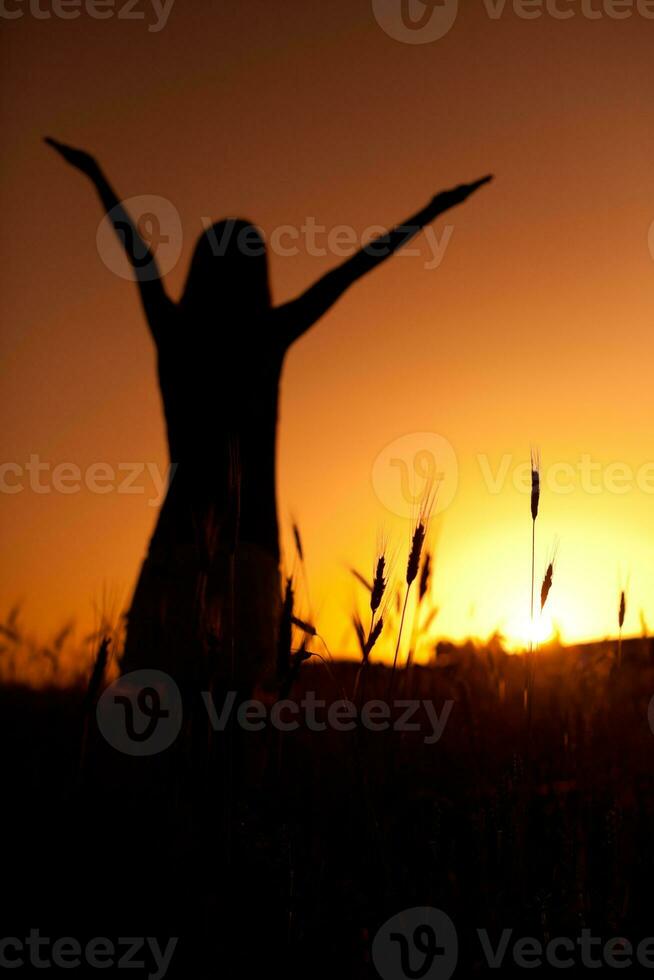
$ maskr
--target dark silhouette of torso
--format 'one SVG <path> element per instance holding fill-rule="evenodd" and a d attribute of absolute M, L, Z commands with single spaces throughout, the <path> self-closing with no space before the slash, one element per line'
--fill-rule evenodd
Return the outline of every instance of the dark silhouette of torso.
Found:
<path fill-rule="evenodd" d="M 275 470 L 279 388 L 285 348 L 275 333 L 275 310 L 263 311 L 245 323 L 225 324 L 219 340 L 202 335 L 201 324 L 190 322 L 184 307 L 169 302 L 157 345 L 158 373 L 167 431 L 170 460 L 173 465 L 172 480 L 182 483 L 184 496 L 190 495 L 200 506 L 224 499 L 229 481 L 230 453 L 236 448 L 240 482 L 239 539 L 259 545 L 278 559 L 279 549 L 275 491 Z M 199 336 L 198 343 L 189 343 L 189 337 Z"/>

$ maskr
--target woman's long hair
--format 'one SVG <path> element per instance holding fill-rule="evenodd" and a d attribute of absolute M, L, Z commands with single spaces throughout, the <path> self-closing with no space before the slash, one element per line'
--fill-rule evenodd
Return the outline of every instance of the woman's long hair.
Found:
<path fill-rule="evenodd" d="M 226 219 L 214 224 L 200 236 L 195 248 L 181 302 L 182 307 L 193 316 L 211 318 L 218 316 L 245 318 L 266 312 L 271 305 L 266 245 L 258 228 L 245 219 Z"/>

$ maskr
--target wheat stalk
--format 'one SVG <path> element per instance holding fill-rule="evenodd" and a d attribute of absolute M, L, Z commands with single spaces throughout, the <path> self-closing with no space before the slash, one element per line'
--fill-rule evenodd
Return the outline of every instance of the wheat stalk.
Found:
<path fill-rule="evenodd" d="M 553 578 L 554 563 L 551 561 L 547 568 L 541 588 L 541 613 L 542 613 L 552 586 Z"/>
<path fill-rule="evenodd" d="M 395 674 L 411 587 L 418 575 L 421 557 L 426 537 L 428 522 L 434 500 L 434 494 L 429 486 L 425 492 L 420 511 L 412 536 L 405 576 L 405 592 L 398 633 L 389 683 L 388 696 L 390 702 Z"/>
<path fill-rule="evenodd" d="M 530 626 L 529 647 L 527 656 L 525 690 L 524 694 L 525 704 L 527 711 L 527 723 L 529 732 L 531 726 L 532 698 L 532 669 L 534 625 L 535 562 L 535 535 L 536 521 L 539 513 L 540 493 L 541 488 L 540 479 L 540 455 L 538 449 L 532 448 L 531 453 L 531 489 L 530 506 L 532 526 L 531 543 L 531 583 L 530 606 Z"/>
<path fill-rule="evenodd" d="M 530 505 L 532 521 L 532 554 L 531 577 L 531 611 L 530 611 L 532 630 L 532 641 L 533 639 L 534 599 L 535 569 L 535 527 L 539 511 L 540 491 L 540 456 L 538 450 L 532 450 L 531 455 L 531 494 Z"/>
<path fill-rule="evenodd" d="M 621 592 L 618 614 L 619 632 L 618 657 L 618 665 L 620 666 L 622 662 L 622 649 L 623 629 L 626 611 L 626 597 L 625 592 L 623 589 Z"/>

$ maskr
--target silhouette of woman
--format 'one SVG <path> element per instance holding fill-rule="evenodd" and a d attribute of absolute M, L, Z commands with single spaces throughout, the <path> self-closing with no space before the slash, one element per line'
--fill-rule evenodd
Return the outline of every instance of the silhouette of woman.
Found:
<path fill-rule="evenodd" d="M 279 383 L 284 357 L 291 345 L 325 314 L 349 286 L 397 250 L 437 216 L 465 200 L 492 177 L 443 192 L 401 226 L 375 240 L 326 275 L 295 300 L 274 308 L 271 301 L 265 244 L 256 228 L 244 219 L 218 222 L 198 239 L 182 297 L 176 304 L 166 295 L 155 260 L 93 156 L 48 138 L 46 142 L 91 179 L 132 263 L 143 307 L 157 350 L 159 379 L 173 473 L 129 611 L 123 670 L 154 665 L 196 679 L 206 674 L 206 641 L 229 634 L 240 682 L 246 687 L 273 660 L 280 603 L 278 522 L 276 506 L 275 465 Z"/>

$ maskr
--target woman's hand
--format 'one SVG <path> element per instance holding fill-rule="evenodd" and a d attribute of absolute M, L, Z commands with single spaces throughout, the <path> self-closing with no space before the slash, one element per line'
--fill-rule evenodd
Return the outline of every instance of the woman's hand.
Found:
<path fill-rule="evenodd" d="M 67 162 L 91 178 L 95 178 L 99 173 L 100 169 L 94 157 L 84 151 L 59 142 L 53 138 L 45 137 L 44 141 L 59 153 L 63 158 Z"/>
<path fill-rule="evenodd" d="M 462 203 L 478 189 L 493 180 L 493 175 L 488 175 L 472 183 L 466 184 L 462 184 L 450 190 L 442 192 L 435 196 L 432 203 L 437 208 L 439 213 L 447 210 L 452 207 Z"/>

